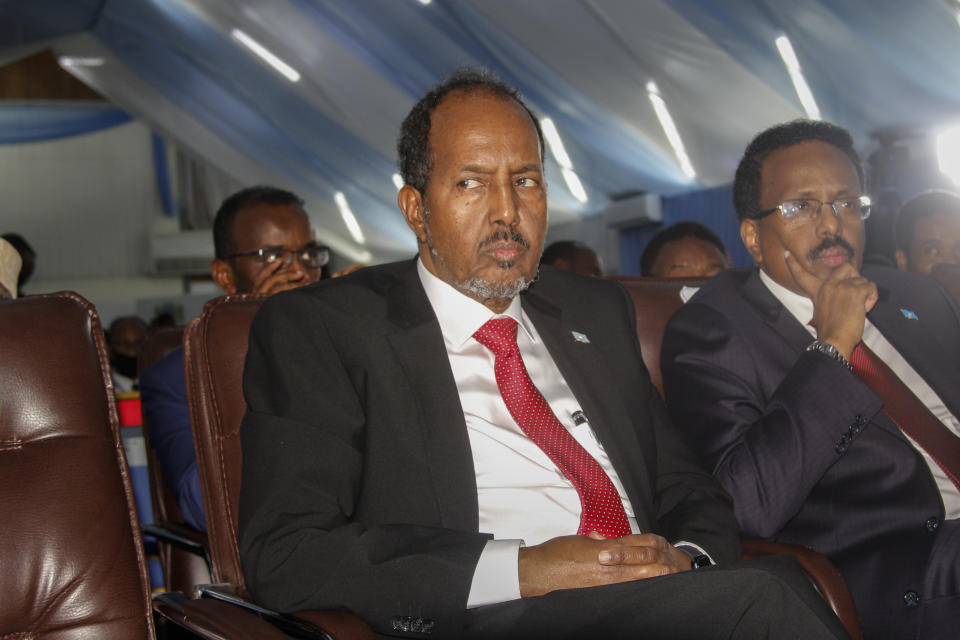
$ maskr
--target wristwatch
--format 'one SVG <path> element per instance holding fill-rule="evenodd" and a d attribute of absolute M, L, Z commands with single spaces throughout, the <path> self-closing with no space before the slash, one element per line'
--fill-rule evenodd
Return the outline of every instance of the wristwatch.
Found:
<path fill-rule="evenodd" d="M 691 562 L 692 566 L 694 570 L 709 566 L 713 564 L 709 556 L 702 554 L 694 557 Z"/>
<path fill-rule="evenodd" d="M 805 350 L 808 351 L 816 351 L 825 355 L 838 362 L 848 369 L 852 371 L 852 366 L 848 360 L 841 354 L 835 346 L 830 343 L 818 340 L 816 340 L 808 345 Z"/>

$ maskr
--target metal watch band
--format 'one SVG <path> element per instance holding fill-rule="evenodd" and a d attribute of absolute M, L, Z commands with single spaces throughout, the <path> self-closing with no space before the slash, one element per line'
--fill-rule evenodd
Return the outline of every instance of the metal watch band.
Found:
<path fill-rule="evenodd" d="M 839 352 L 835 346 L 827 342 L 816 340 L 806 347 L 806 351 L 816 351 L 825 355 L 838 362 L 848 369 L 852 371 L 852 366 L 848 360 Z"/>

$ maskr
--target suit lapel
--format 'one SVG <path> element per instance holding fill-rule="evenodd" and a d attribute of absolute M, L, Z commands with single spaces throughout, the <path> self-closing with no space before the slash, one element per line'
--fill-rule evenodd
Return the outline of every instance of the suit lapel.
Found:
<path fill-rule="evenodd" d="M 868 316 L 871 322 L 937 394 L 955 416 L 960 410 L 960 397 L 958 391 L 957 379 L 948 373 L 957 369 L 956 360 L 960 354 L 950 353 L 951 350 L 940 342 L 943 328 L 936 326 L 936 318 L 908 318 L 903 312 L 897 302 L 890 300 L 890 292 L 881 288 L 881 299 Z"/>
<path fill-rule="evenodd" d="M 741 290 L 744 297 L 764 320 L 785 342 L 798 356 L 813 340 L 810 334 L 770 291 L 760 278 L 758 267 L 752 271 L 744 282 Z"/>
<path fill-rule="evenodd" d="M 596 347 L 592 343 L 575 340 L 573 332 L 589 335 L 588 327 L 570 326 L 565 322 L 560 309 L 531 291 L 523 295 L 522 301 L 524 309 L 534 324 L 556 365 L 587 418 L 591 427 L 609 457 L 621 480 L 635 510 L 635 518 L 644 526 L 655 521 L 652 513 L 640 512 L 649 501 L 643 494 L 649 495 L 653 488 L 637 486 L 638 482 L 648 476 L 643 456 L 636 441 L 628 438 L 632 421 L 614 386 L 609 383 L 609 367 Z"/>
<path fill-rule="evenodd" d="M 415 435 L 420 438 L 432 481 L 442 526 L 454 529 L 475 531 L 479 529 L 477 488 L 471 450 L 459 396 L 444 346 L 441 330 L 421 284 L 413 261 L 396 285 L 387 292 L 388 318 L 398 330 L 388 338 L 406 375 L 406 379 L 421 419 Z"/>

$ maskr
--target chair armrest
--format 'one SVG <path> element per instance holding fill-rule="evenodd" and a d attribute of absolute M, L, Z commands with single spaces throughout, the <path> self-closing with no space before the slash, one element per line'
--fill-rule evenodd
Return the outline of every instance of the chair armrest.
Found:
<path fill-rule="evenodd" d="M 288 640 L 289 637 L 277 628 L 254 613 L 242 609 L 230 603 L 213 599 L 189 599 L 180 592 L 166 592 L 155 595 L 153 599 L 153 608 L 155 612 L 180 627 L 206 640 Z"/>
<path fill-rule="evenodd" d="M 304 611 L 288 614 L 280 613 L 260 606 L 240 596 L 234 585 L 199 585 L 199 590 L 203 598 L 216 599 L 255 613 L 281 630 L 290 637 L 305 640 L 373 640 L 375 636 L 371 628 L 357 616 L 349 612 L 340 610 Z"/>
<path fill-rule="evenodd" d="M 830 560 L 825 556 L 808 547 L 800 545 L 749 539 L 742 539 L 741 543 L 744 559 L 781 554 L 793 554 L 826 602 L 842 621 L 853 640 L 863 640 L 855 604 L 851 593 L 843 577 Z"/>
<path fill-rule="evenodd" d="M 208 540 L 206 534 L 191 527 L 170 522 L 161 522 L 142 526 L 143 535 L 153 537 L 159 541 L 195 554 L 204 558 L 209 569 L 211 562 L 208 551 Z"/>

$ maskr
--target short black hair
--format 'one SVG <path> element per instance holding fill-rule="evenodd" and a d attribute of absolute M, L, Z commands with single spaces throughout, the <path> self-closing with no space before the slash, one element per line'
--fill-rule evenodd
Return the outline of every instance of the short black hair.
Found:
<path fill-rule="evenodd" d="M 674 224 L 660 230 L 650 239 L 641 256 L 640 265 L 642 276 L 651 276 L 654 264 L 663 248 L 668 243 L 688 237 L 693 237 L 709 243 L 715 247 L 725 256 L 729 258 L 729 254 L 721 238 L 707 226 L 697 222 L 687 221 Z"/>
<path fill-rule="evenodd" d="M 540 264 L 553 265 L 559 260 L 564 260 L 572 264 L 576 258 L 576 254 L 581 251 L 589 252 L 591 254 L 596 255 L 595 251 L 585 244 L 575 241 L 564 240 L 552 243 L 544 250 L 540 260 Z"/>
<path fill-rule="evenodd" d="M 733 202 L 738 219 L 753 218 L 759 214 L 759 206 L 761 171 L 764 160 L 774 151 L 807 141 L 816 140 L 831 144 L 843 152 L 854 166 L 857 173 L 861 189 L 865 187 L 865 177 L 861 161 L 854 147 L 853 139 L 849 132 L 841 127 L 827 122 L 802 119 L 792 121 L 774 126 L 757 135 L 747 147 L 736 171 L 733 189 Z"/>
<path fill-rule="evenodd" d="M 302 199 L 291 192 L 267 185 L 261 185 L 247 188 L 233 194 L 225 199 L 220 206 L 216 214 L 213 226 L 215 253 L 217 259 L 222 260 L 235 253 L 233 233 L 233 222 L 238 212 L 249 207 L 262 204 L 277 206 L 282 206 L 286 205 L 295 206 L 303 210 L 304 203 Z"/>
<path fill-rule="evenodd" d="M 535 127 L 540 145 L 541 163 L 544 159 L 544 142 L 539 120 L 525 103 L 517 90 L 503 82 L 493 72 L 466 67 L 457 70 L 441 83 L 435 86 L 415 104 L 403 121 L 397 144 L 399 170 L 404 182 L 424 194 L 433 168 L 433 158 L 429 148 L 429 137 L 432 113 L 448 94 L 457 91 L 472 93 L 484 92 L 516 102 L 526 111 Z"/>
<path fill-rule="evenodd" d="M 895 248 L 907 251 L 914 238 L 916 222 L 920 219 L 936 213 L 945 213 L 960 216 L 960 194 L 945 190 L 929 190 L 916 195 L 904 203 L 899 210 L 894 221 L 894 232 Z"/>

